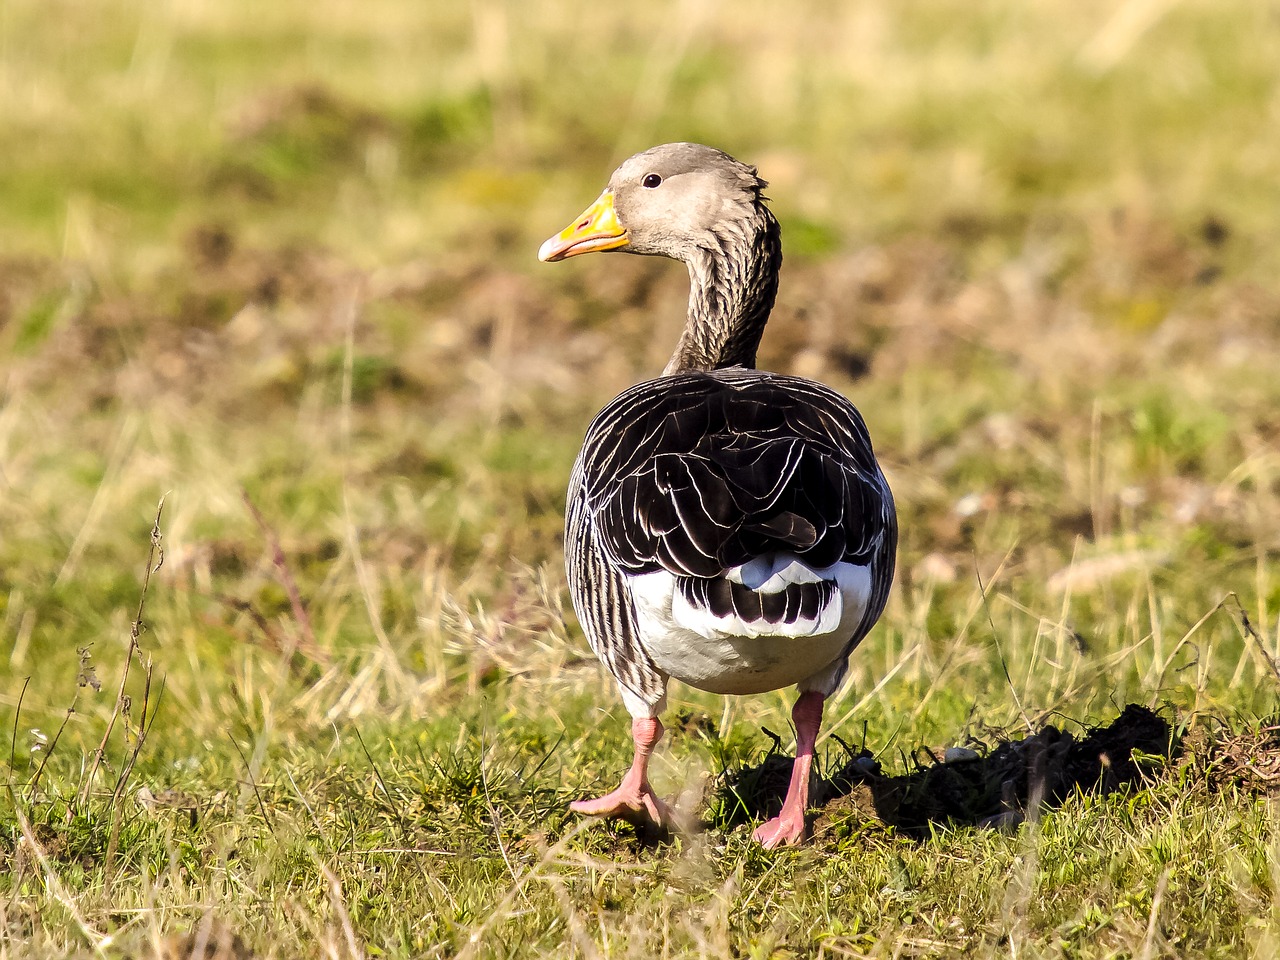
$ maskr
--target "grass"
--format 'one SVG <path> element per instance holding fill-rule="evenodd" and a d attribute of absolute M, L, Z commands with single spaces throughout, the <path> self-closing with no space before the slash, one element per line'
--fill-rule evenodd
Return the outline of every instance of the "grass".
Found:
<path fill-rule="evenodd" d="M 1280 515 L 1277 68 L 1275 5 L 1239 2 L 800 4 L 666 2 L 646 5 L 313 3 L 18 3 L 0 11 L 0 602 L 0 726 L 11 738 L 0 818 L 0 956 L 1195 957 L 1272 956 L 1279 941 L 1276 802 Z M 884 621 L 858 651 L 819 748 L 831 778 L 862 749 L 872 756 L 817 813 L 811 847 L 774 854 L 753 847 L 744 808 L 756 809 L 789 747 L 789 692 L 728 700 L 676 688 L 654 776 L 706 820 L 707 830 L 654 846 L 626 826 L 578 822 L 567 801 L 613 783 L 629 759 L 626 714 L 567 611 L 559 538 L 566 475 L 590 415 L 624 386 L 661 368 L 676 337 L 687 291 L 678 266 L 619 256 L 544 268 L 532 256 L 632 150 L 676 138 L 706 139 L 762 166 L 789 254 L 763 364 L 824 379 L 854 397 L 872 428 L 902 514 L 899 574 Z M 1053 726 L 1078 744 L 1133 702 L 1169 722 L 1174 750 L 1138 751 L 1132 781 L 1027 802 Z M 1010 830 L 989 829 L 951 795 L 963 770 L 1000 778 L 978 790 Z M 882 802 L 899 794 L 938 813 L 922 826 Z M 162 561 L 143 590 L 160 499 Z M 937 763 L 954 746 L 976 748 L 979 761 Z"/>

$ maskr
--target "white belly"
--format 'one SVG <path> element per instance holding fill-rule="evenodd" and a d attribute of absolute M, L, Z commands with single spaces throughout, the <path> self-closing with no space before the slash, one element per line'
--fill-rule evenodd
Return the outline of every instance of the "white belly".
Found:
<path fill-rule="evenodd" d="M 688 608 L 672 610 L 676 579 L 664 570 L 629 579 L 637 610 L 640 641 L 658 668 L 668 675 L 697 688 L 718 694 L 751 694 L 769 691 L 801 682 L 831 666 L 843 654 L 848 641 L 862 619 L 870 593 L 870 573 L 868 568 L 839 563 L 836 568 L 822 572 L 839 583 L 839 617 L 824 617 L 808 629 L 823 632 L 806 632 L 803 624 L 791 629 L 791 635 L 746 635 L 756 632 L 731 619 L 719 620 L 702 611 L 700 616 L 690 616 Z M 677 609 L 683 598 L 676 597 Z"/>

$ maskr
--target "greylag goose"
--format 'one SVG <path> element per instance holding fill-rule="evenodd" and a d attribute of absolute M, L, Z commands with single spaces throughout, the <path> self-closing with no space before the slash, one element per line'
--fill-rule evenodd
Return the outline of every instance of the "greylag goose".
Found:
<path fill-rule="evenodd" d="M 897 529 L 894 504 L 861 415 L 847 399 L 819 382 L 755 370 L 757 347 L 775 299 L 781 256 L 779 224 L 767 206 L 756 169 L 706 145 L 672 142 L 626 159 L 592 206 L 539 249 L 540 261 L 557 261 L 597 250 L 672 257 L 688 264 L 691 289 L 686 325 L 663 375 L 627 389 L 595 416 L 572 471 L 566 507 L 565 555 L 572 601 L 590 646 L 616 681 L 633 721 L 634 761 L 617 789 L 599 798 L 572 803 L 574 812 L 670 824 L 674 812 L 655 794 L 647 774 L 648 760 L 664 731 L 661 720 L 669 677 L 717 694 L 753 694 L 797 684 L 800 692 L 792 714 L 798 744 L 787 794 L 779 814 L 753 833 L 766 849 L 803 840 L 814 751 L 825 700 L 838 690 L 851 654 L 884 609 L 894 569 Z"/>

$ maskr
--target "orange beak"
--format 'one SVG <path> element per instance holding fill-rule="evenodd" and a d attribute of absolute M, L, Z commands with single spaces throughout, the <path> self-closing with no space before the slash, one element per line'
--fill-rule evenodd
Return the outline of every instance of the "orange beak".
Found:
<path fill-rule="evenodd" d="M 611 191 L 606 189 L 599 198 L 566 228 L 543 243 L 538 252 L 539 259 L 544 262 L 554 262 L 584 253 L 617 249 L 628 245 L 629 241 L 626 231 L 618 221 Z"/>

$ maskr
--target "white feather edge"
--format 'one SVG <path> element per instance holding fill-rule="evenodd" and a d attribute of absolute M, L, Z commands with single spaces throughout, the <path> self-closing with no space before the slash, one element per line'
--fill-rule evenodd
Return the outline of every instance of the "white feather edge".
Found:
<path fill-rule="evenodd" d="M 780 553 L 755 558 L 747 563 L 725 570 L 724 578 L 762 593 L 779 593 L 790 584 L 815 582 L 836 579 L 835 569 L 849 564 L 837 564 L 829 568 L 813 569 L 803 563 L 797 556 L 787 553 Z"/>
<path fill-rule="evenodd" d="M 828 634 L 837 630 L 842 622 L 845 605 L 852 604 L 861 614 L 870 595 L 870 568 L 842 562 L 823 568 L 811 568 L 793 554 L 781 553 L 758 558 L 725 572 L 725 578 L 760 593 L 777 594 L 793 584 L 805 584 L 825 581 L 834 582 L 838 588 L 814 618 L 799 618 L 789 623 L 773 623 L 763 620 L 744 621 L 735 614 L 720 617 L 690 604 L 681 592 L 673 590 L 670 615 L 676 624 L 708 637 L 717 636 L 757 637 L 772 636 L 798 638 Z"/>
<path fill-rule="evenodd" d="M 689 604 L 676 588 L 676 577 L 664 570 L 627 578 L 635 604 L 641 643 L 661 671 L 693 686 L 716 693 L 758 693 L 798 683 L 827 669 L 838 659 L 863 616 L 871 594 L 871 568 L 842 562 L 823 568 L 810 568 L 792 553 L 759 558 L 725 573 L 734 581 L 767 592 L 777 592 L 790 583 L 834 582 L 838 589 L 816 617 L 789 624 L 773 624 L 763 621 L 744 622 L 738 616 L 716 617 Z"/>

